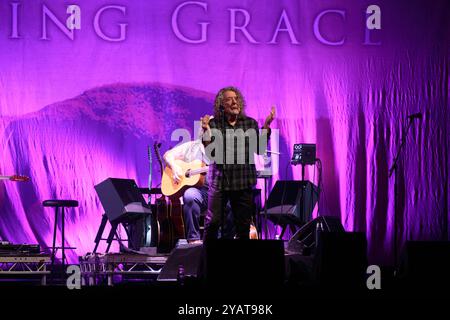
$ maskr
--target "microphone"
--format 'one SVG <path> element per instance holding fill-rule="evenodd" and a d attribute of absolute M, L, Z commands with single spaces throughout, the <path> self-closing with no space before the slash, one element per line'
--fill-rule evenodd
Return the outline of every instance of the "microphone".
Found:
<path fill-rule="evenodd" d="M 420 113 L 415 113 L 407 116 L 407 118 L 411 120 L 416 119 L 422 119 L 422 113 L 418 112 Z"/>
<path fill-rule="evenodd" d="M 276 151 L 267 150 L 266 149 L 265 154 L 269 153 L 272 154 L 281 155 L 281 153 Z"/>

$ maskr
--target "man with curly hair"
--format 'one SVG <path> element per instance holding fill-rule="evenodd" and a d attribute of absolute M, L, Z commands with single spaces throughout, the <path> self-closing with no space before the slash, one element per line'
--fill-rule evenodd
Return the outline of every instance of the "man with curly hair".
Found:
<path fill-rule="evenodd" d="M 245 115 L 245 101 L 240 91 L 234 87 L 225 87 L 219 91 L 215 99 L 214 112 L 214 118 L 207 115 L 201 119 L 204 132 L 203 139 L 205 144 L 211 153 L 210 157 L 216 161 L 210 166 L 209 175 L 208 212 L 204 236 L 205 240 L 217 238 L 219 229 L 222 224 L 222 212 L 224 203 L 230 201 L 236 234 L 235 239 L 248 239 L 253 208 L 253 188 L 256 183 L 256 170 L 253 157 L 254 153 L 264 154 L 270 134 L 270 125 L 276 115 L 274 106 L 265 120 L 261 133 L 257 121 Z"/>

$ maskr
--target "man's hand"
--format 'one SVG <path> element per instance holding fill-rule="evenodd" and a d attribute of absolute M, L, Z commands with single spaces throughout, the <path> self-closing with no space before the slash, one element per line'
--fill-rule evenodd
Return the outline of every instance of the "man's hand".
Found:
<path fill-rule="evenodd" d="M 214 116 L 206 115 L 200 118 L 201 122 L 201 127 L 199 135 L 200 135 L 202 141 L 205 146 L 208 145 L 211 141 L 211 132 L 209 124 L 210 121 L 213 117 Z"/>
<path fill-rule="evenodd" d="M 204 115 L 206 116 L 200 118 L 201 122 L 202 129 L 205 131 L 205 130 L 209 130 L 210 129 L 209 122 L 211 120 L 212 116 L 208 115 Z"/>
<path fill-rule="evenodd" d="M 180 182 L 182 177 L 183 177 L 183 171 L 181 167 L 179 165 L 175 164 L 171 166 L 172 172 L 172 178 L 175 183 L 179 183 Z"/>
<path fill-rule="evenodd" d="M 275 117 L 275 106 L 272 106 L 270 113 L 266 118 L 264 125 L 264 128 L 268 129 L 269 128 L 271 123 Z"/>

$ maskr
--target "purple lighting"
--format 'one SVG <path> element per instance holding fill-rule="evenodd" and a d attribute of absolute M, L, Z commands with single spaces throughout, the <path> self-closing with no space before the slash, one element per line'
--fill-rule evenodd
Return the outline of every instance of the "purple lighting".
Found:
<path fill-rule="evenodd" d="M 408 114 L 420 112 L 424 115 L 411 128 L 399 166 L 400 208 L 397 217 L 398 244 L 409 240 L 448 240 L 449 194 L 449 139 L 448 10 L 448 1 L 433 1 L 432 6 L 423 1 L 375 1 L 381 11 L 381 29 L 367 29 L 367 4 L 360 1 L 199 1 L 194 5 L 184 1 L 131 1 L 119 6 L 105 6 L 102 1 L 77 0 L 81 15 L 81 29 L 64 29 L 69 15 L 63 2 L 0 2 L 0 175 L 20 173 L 32 179 L 24 184 L 0 180 L 0 238 L 17 243 L 40 243 L 44 248 L 52 245 L 53 210 L 42 207 L 42 200 L 54 198 L 79 200 L 80 206 L 66 213 L 66 243 L 78 249 L 68 253 L 71 262 L 93 249 L 95 236 L 103 211 L 93 186 L 109 177 L 134 178 L 140 187 L 148 186 L 147 146 L 161 140 L 163 152 L 176 144 L 170 137 L 175 128 L 186 128 L 193 134 L 193 123 L 206 113 L 211 114 L 215 94 L 221 87 L 232 85 L 241 89 L 247 101 L 247 113 L 262 124 L 272 105 L 276 105 L 277 115 L 271 127 L 279 129 L 279 142 L 273 142 L 271 149 L 281 152 L 271 186 L 279 179 L 301 179 L 301 168 L 289 165 L 293 143 L 315 143 L 323 166 L 323 187 L 318 214 L 339 217 L 346 230 L 366 232 L 370 262 L 391 264 L 394 221 L 394 179 L 387 176 Z M 318 171 L 309 165 L 305 178 L 318 183 Z M 159 183 L 158 165 L 153 161 L 154 187 Z"/>

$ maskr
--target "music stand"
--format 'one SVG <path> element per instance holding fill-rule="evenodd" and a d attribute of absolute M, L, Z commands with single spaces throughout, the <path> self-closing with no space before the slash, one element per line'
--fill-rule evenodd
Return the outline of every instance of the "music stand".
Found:
<path fill-rule="evenodd" d="M 304 143 L 300 143 L 298 144 L 294 144 L 294 150 L 293 155 L 291 160 L 291 164 L 295 166 L 301 163 L 302 169 L 302 174 L 301 172 L 302 177 L 301 181 L 305 182 L 304 175 L 305 177 L 305 165 L 315 165 L 317 159 L 316 156 L 316 144 Z M 302 216 L 305 217 L 307 212 L 304 211 L 307 206 L 303 205 L 303 209 Z M 302 188 L 302 199 L 305 199 L 304 188 Z M 314 200 L 313 194 L 311 194 L 311 200 Z M 311 211 L 313 208 L 313 204 L 311 203 Z M 312 188 L 310 192 L 314 192 Z M 304 221 L 305 223 L 308 221 Z"/>
<path fill-rule="evenodd" d="M 301 226 L 310 220 L 312 212 L 318 200 L 317 194 L 317 187 L 309 181 L 282 180 L 278 180 L 275 184 L 265 204 L 265 213 L 272 222 L 283 227 L 282 233 L 280 235 L 281 239 L 288 225 L 291 227 L 291 231 L 295 232 L 294 226 Z"/>
<path fill-rule="evenodd" d="M 95 253 L 101 240 L 107 240 L 107 246 L 106 253 L 108 252 L 115 235 L 119 243 L 121 240 L 116 233 L 117 227 L 121 222 L 125 227 L 134 220 L 143 216 L 141 215 L 151 214 L 151 210 L 145 201 L 141 193 L 134 180 L 130 179 L 109 178 L 94 187 L 97 193 L 105 212 L 102 217 L 102 221 L 95 239 L 95 247 L 93 253 Z M 102 235 L 107 222 L 110 221 L 111 229 L 107 238 L 106 239 L 102 239 Z M 130 242 L 130 237 L 127 241 Z M 140 248 L 134 248 L 138 250 Z"/>
<path fill-rule="evenodd" d="M 272 178 L 272 173 L 271 171 L 267 171 L 263 170 L 265 171 L 257 171 L 257 179 L 263 179 L 264 181 L 264 203 L 266 204 L 268 200 L 268 185 L 267 180 Z M 267 214 L 267 207 L 265 204 L 264 209 L 264 216 L 265 222 L 264 220 L 265 232 L 265 237 L 267 240 L 268 236 L 268 232 L 267 219 L 268 221 Z M 259 239 L 262 239 L 262 234 L 263 236 L 262 229 L 262 224 L 260 216 L 260 212 L 259 211 L 258 218 L 258 225 Z"/>
<path fill-rule="evenodd" d="M 293 155 L 291 161 L 291 165 L 302 165 L 302 177 L 301 181 L 277 181 L 272 191 L 281 193 L 281 206 L 274 205 L 274 201 L 279 195 L 273 196 L 274 200 L 270 200 L 272 193 L 267 200 L 267 205 L 265 205 L 264 212 L 267 222 L 267 214 L 277 218 L 278 223 L 272 220 L 276 224 L 280 224 L 283 228 L 279 238 L 282 238 L 287 227 L 290 226 L 292 232 L 295 233 L 295 226 L 301 226 L 310 220 L 313 209 L 317 201 L 317 187 L 309 181 L 305 181 L 305 165 L 314 165 L 316 161 L 316 144 L 302 143 L 294 144 L 293 151 Z M 295 195 L 293 194 L 289 196 L 291 198 L 291 202 L 295 200 L 285 211 L 285 204 L 284 206 L 286 192 L 290 193 L 296 189 L 300 188 L 300 194 Z M 307 208 L 305 188 L 310 191 L 310 207 Z M 276 189 L 278 183 L 283 183 L 283 186 L 279 185 Z M 266 210 L 269 206 L 270 210 Z"/>

